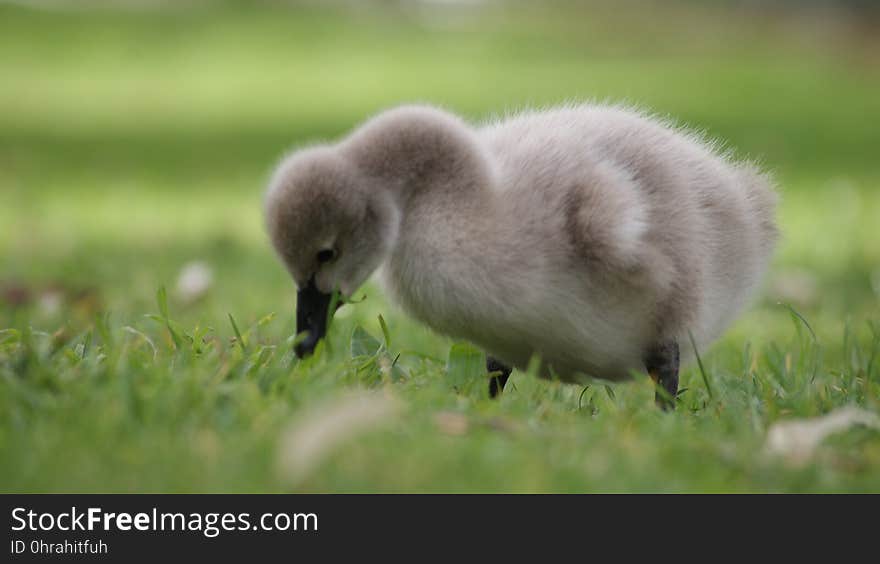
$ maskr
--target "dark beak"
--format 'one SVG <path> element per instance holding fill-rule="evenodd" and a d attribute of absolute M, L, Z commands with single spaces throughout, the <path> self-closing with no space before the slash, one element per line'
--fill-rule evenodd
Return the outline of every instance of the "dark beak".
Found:
<path fill-rule="evenodd" d="M 327 325 L 332 294 L 320 292 L 316 286 L 314 277 L 312 277 L 307 285 L 299 290 L 297 296 L 297 325 L 296 330 L 298 335 L 305 332 L 306 336 L 304 340 L 294 346 L 294 350 L 297 356 L 301 358 L 312 353 L 320 340 L 326 335 Z"/>

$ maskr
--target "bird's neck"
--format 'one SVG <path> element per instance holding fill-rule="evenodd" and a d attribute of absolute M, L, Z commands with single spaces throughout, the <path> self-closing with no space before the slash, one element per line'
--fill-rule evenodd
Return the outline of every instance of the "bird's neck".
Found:
<path fill-rule="evenodd" d="M 429 108 L 411 107 L 386 112 L 365 125 L 352 135 L 346 143 L 345 150 L 367 177 L 373 179 L 378 189 L 388 190 L 399 208 L 405 223 L 408 216 L 432 213 L 462 217 L 484 212 L 490 196 L 492 179 L 490 161 L 472 129 L 456 117 L 441 111 Z"/>
<path fill-rule="evenodd" d="M 450 329 L 455 312 L 464 312 L 466 307 L 456 307 L 447 300 L 466 300 L 474 290 L 460 274 L 471 265 L 480 263 L 487 248 L 494 248 L 493 217 L 498 205 L 492 185 L 493 179 L 491 161 L 473 130 L 457 118 L 435 110 L 396 110 L 366 124 L 349 139 L 345 150 L 377 190 L 387 190 L 399 212 L 399 228 L 385 264 L 383 280 L 392 298 L 418 319 L 429 321 L 439 329 Z"/>

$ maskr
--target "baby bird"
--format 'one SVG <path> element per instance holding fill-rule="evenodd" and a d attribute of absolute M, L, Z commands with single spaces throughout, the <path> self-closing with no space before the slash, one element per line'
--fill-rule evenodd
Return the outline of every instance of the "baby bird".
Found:
<path fill-rule="evenodd" d="M 770 180 L 750 164 L 732 162 L 695 136 L 629 109 L 593 104 L 522 113 L 484 126 L 473 126 L 447 111 L 428 106 L 404 106 L 381 113 L 335 144 L 302 149 L 285 158 L 273 175 L 265 200 L 266 225 L 273 245 L 298 287 L 297 331 L 309 333 L 296 349 L 298 356 L 309 354 L 324 335 L 332 291 L 349 296 L 381 265 L 386 293 L 408 313 L 440 333 L 473 342 L 487 351 L 492 396 L 502 389 L 512 367 L 525 368 L 534 355 L 541 359 L 540 375 L 575 382 L 589 377 L 623 381 L 635 371 L 647 371 L 657 383 L 657 404 L 674 408 L 682 343 L 692 334 L 697 347 L 709 345 L 730 324 L 759 284 L 773 250 L 777 232 L 774 219 L 776 196 Z"/>

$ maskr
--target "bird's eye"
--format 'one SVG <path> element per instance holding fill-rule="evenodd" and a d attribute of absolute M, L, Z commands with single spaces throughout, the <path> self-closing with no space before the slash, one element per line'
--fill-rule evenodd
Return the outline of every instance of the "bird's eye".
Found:
<path fill-rule="evenodd" d="M 316 257 L 319 264 L 323 264 L 332 261 L 336 257 L 336 253 L 335 249 L 322 249 L 317 253 Z"/>

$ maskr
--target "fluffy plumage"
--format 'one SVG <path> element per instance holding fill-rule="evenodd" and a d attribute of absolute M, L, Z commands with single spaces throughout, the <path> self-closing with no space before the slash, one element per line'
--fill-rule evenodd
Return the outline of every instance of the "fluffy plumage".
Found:
<path fill-rule="evenodd" d="M 688 330 L 703 347 L 713 341 L 736 316 L 760 282 L 777 237 L 774 223 L 775 193 L 768 178 L 750 164 L 734 162 L 697 137 L 636 112 L 616 107 L 584 105 L 524 113 L 478 128 L 447 112 L 427 106 L 400 107 L 371 119 L 335 145 L 308 149 L 286 157 L 273 178 L 266 197 L 267 227 L 274 246 L 300 287 L 313 275 L 321 292 L 337 288 L 350 295 L 381 264 L 387 294 L 411 315 L 441 333 L 473 341 L 504 362 L 523 368 L 533 354 L 541 355 L 546 372 L 574 381 L 584 374 L 613 380 L 627 378 L 632 370 L 643 370 L 646 351 L 660 342 L 687 340 Z M 318 264 L 314 258 L 320 249 L 333 247 L 338 255 L 330 264 Z"/>

